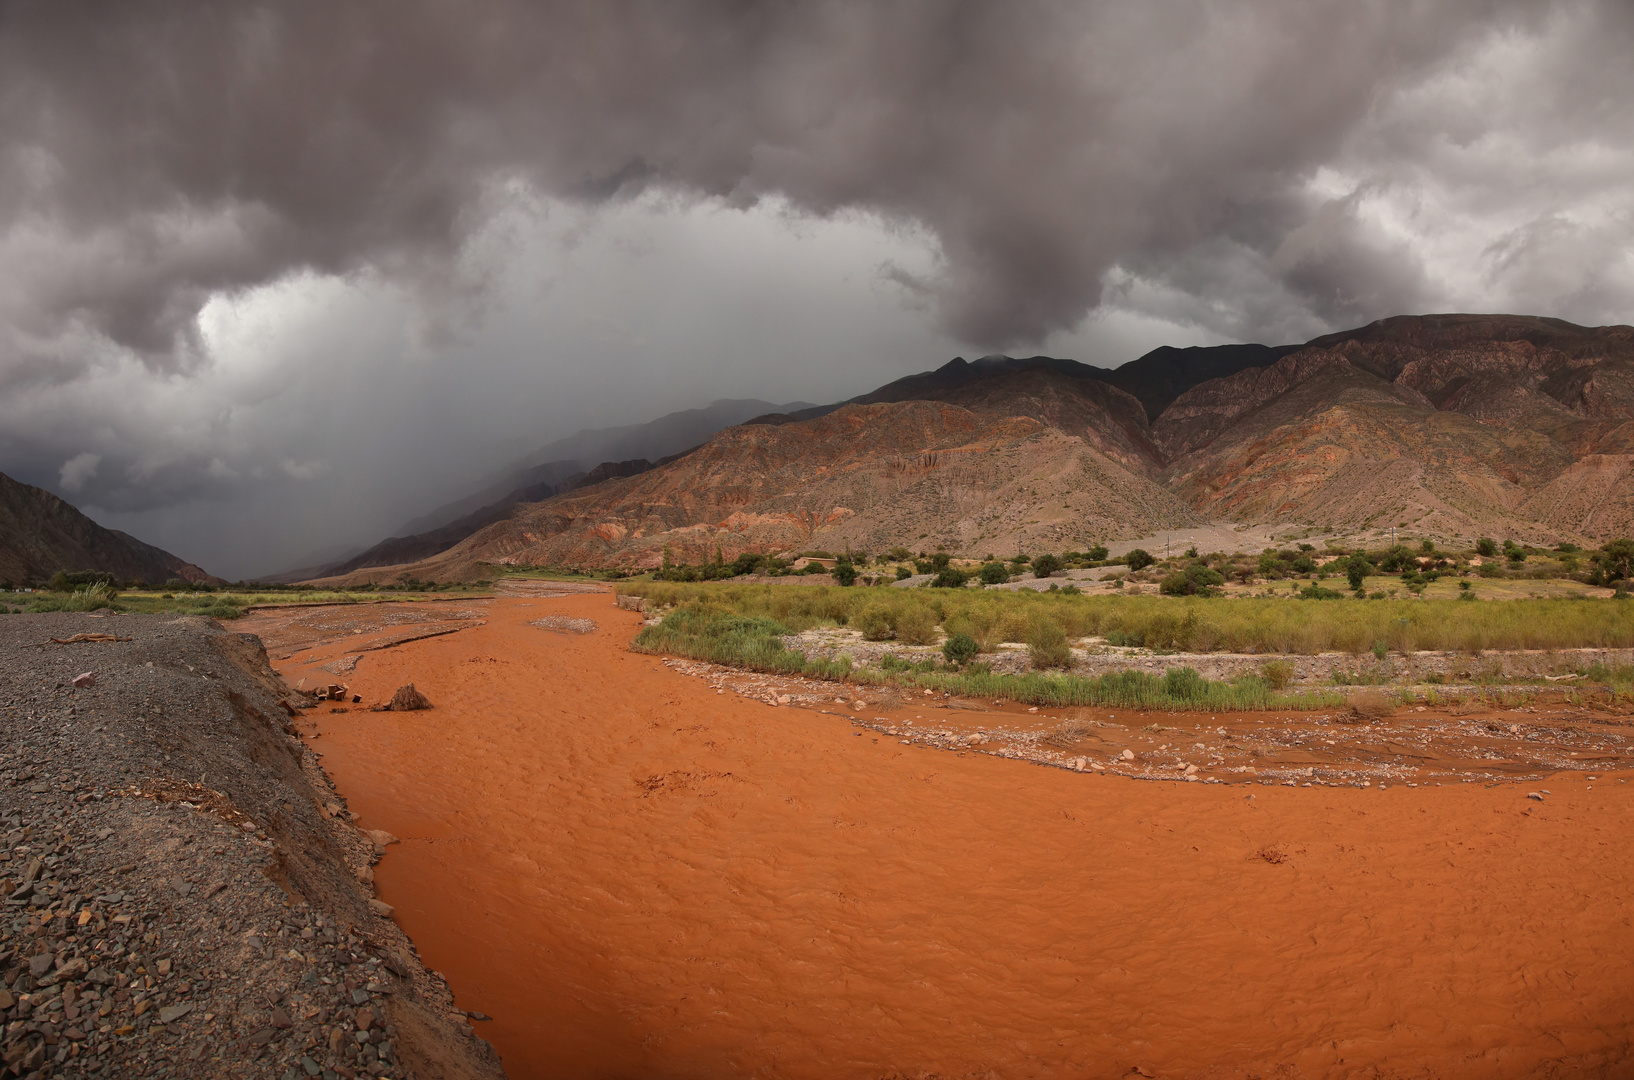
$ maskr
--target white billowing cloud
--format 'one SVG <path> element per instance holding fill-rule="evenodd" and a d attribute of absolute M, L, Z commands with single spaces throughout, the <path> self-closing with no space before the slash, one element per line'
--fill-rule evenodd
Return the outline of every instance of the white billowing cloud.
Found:
<path fill-rule="evenodd" d="M 59 475 L 63 488 L 70 492 L 78 492 L 87 480 L 95 476 L 101 457 L 97 453 L 83 452 L 71 458 L 62 465 Z"/>

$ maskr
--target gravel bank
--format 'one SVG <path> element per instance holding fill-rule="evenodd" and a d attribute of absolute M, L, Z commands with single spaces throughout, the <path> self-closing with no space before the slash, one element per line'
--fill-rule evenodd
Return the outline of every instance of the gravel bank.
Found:
<path fill-rule="evenodd" d="M 0 918 L 1 1075 L 35 1077 L 307 1077 L 482 1078 L 503 1076 L 497 1057 L 456 1008 L 441 978 L 421 965 L 411 944 L 371 895 L 372 868 L 391 839 L 361 834 L 317 765 L 317 756 L 289 734 L 288 693 L 269 667 L 259 641 L 197 617 L 54 614 L 0 617 L 0 879 L 5 906 Z M 106 634 L 131 639 L 52 643 L 76 634 Z"/>

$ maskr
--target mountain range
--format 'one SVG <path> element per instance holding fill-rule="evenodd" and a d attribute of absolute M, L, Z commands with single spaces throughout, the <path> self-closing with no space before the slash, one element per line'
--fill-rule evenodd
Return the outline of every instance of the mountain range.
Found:
<path fill-rule="evenodd" d="M 876 550 L 897 544 L 975 554 L 1072 548 L 1215 520 L 1300 524 L 1348 535 L 1397 529 L 1440 539 L 1498 535 L 1531 542 L 1590 541 L 1634 531 L 1634 326 L 1583 327 L 1542 317 L 1452 314 L 1395 317 L 1297 345 L 1159 349 L 1111 371 L 1052 357 L 959 359 L 839 404 L 777 408 L 726 427 L 664 461 L 621 459 L 546 491 L 512 487 L 501 506 L 493 500 L 418 537 L 402 537 L 330 572 L 341 580 L 448 579 L 481 575 L 484 563 L 651 567 L 669 550 L 676 562 L 814 547 Z"/>

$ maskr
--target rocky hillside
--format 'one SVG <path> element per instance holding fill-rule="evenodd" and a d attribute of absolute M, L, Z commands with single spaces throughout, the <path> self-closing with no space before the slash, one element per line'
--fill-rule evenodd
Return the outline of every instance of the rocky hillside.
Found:
<path fill-rule="evenodd" d="M 1239 520 L 1296 521 L 1347 531 L 1395 527 L 1443 537 L 1492 532 L 1538 541 L 1626 534 L 1634 517 L 1634 495 L 1625 483 L 1634 446 L 1634 327 L 1583 328 L 1555 320 L 1518 317 L 1458 315 L 1391 319 L 1352 332 L 1320 338 L 1272 364 L 1201 384 L 1180 395 L 1152 428 L 1166 465 L 1162 481 L 1204 515 Z"/>
<path fill-rule="evenodd" d="M 189 581 L 218 581 L 201 568 L 116 530 L 104 529 L 67 502 L 42 489 L 24 484 L 0 473 L 0 584 L 21 585 L 43 581 L 59 571 L 102 570 L 122 580 L 138 580 L 158 584 L 177 577 Z"/>
<path fill-rule="evenodd" d="M 898 543 L 987 551 L 1085 546 L 1133 528 L 1151 530 L 1199 523 L 1198 515 L 1144 474 L 1107 454 L 1082 434 L 1072 434 L 1029 416 L 977 411 L 946 403 L 916 401 L 844 406 L 820 418 L 788 424 L 750 424 L 726 430 L 695 452 L 649 471 L 525 507 L 436 558 L 413 566 L 413 576 L 437 579 L 471 576 L 479 563 L 658 565 L 667 546 L 677 561 L 707 561 L 719 548 L 729 558 L 741 551 L 775 551 L 816 545 L 875 550 Z M 389 579 L 402 568 L 357 571 L 349 580 Z"/>
<path fill-rule="evenodd" d="M 1509 316 L 1447 315 L 1395 318 L 1297 346 L 1159 350 L 1112 372 L 1049 357 L 959 359 L 839 405 L 758 417 L 657 468 L 516 507 L 455 545 L 410 565 L 358 570 L 363 578 L 471 576 L 487 562 L 641 566 L 658 564 L 665 546 L 678 561 L 807 547 L 946 547 L 967 554 L 1074 547 L 1212 520 L 1302 523 L 1350 533 L 1397 528 L 1446 539 L 1492 533 L 1532 541 L 1591 540 L 1634 532 L 1634 327 L 1583 328 L 1557 320 Z"/>

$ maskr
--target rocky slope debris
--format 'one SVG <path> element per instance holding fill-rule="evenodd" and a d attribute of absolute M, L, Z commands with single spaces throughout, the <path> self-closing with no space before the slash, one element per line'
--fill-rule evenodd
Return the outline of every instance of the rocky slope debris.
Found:
<path fill-rule="evenodd" d="M 254 639 L 226 632 L 206 619 L 62 614 L 12 617 L 0 625 L 0 879 L 6 906 L 0 917 L 0 1003 L 6 1023 L 0 1056 L 10 1075 L 44 1077 L 501 1077 L 493 1050 L 477 1039 L 439 977 L 423 968 L 406 936 L 371 903 L 372 866 L 383 849 L 356 828 L 310 752 L 285 729 L 296 706 Z M 55 643 L 117 622 L 121 638 Z M 94 684 L 73 686 L 76 673 L 95 672 Z"/>

